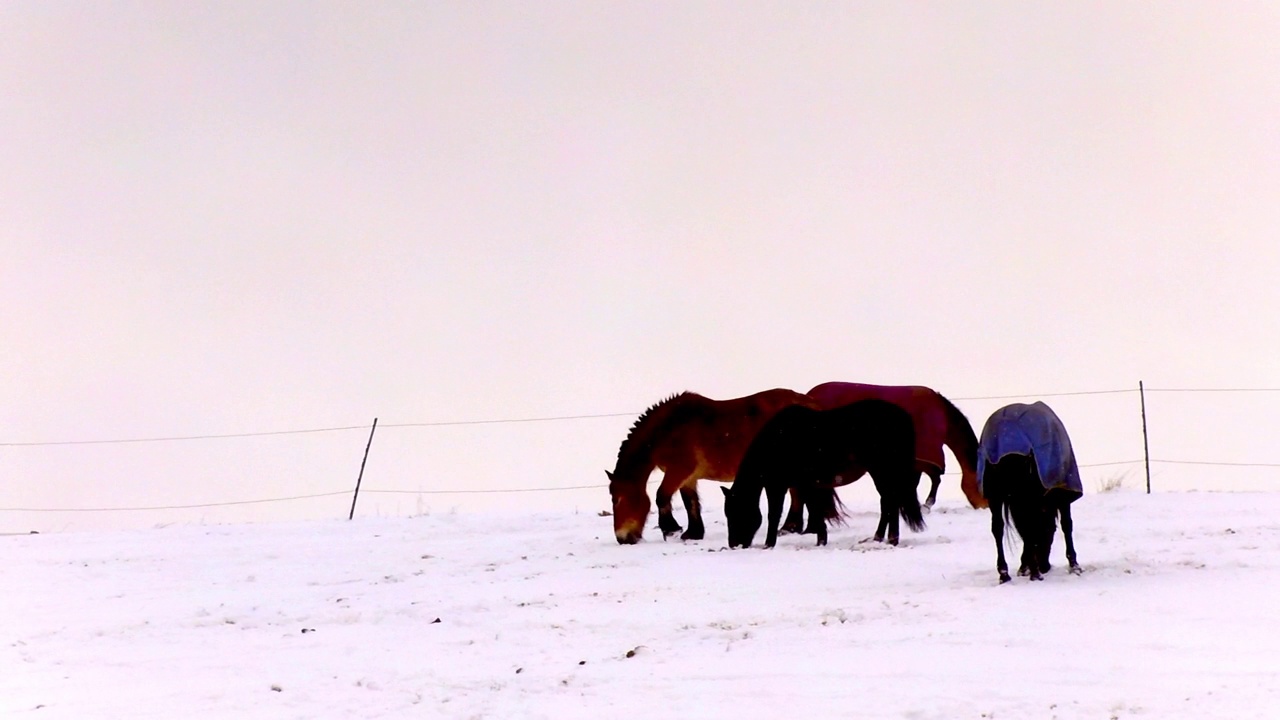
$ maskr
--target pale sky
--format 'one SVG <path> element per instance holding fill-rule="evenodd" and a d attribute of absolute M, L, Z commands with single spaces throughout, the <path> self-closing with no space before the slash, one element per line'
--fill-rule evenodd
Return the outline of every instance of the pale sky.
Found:
<path fill-rule="evenodd" d="M 314 2 L 130 3 L 17 2 L 0 5 L 0 338 L 0 443 L 152 437 L 403 423 L 636 412 L 681 389 L 721 398 L 833 380 L 928 385 L 953 398 L 1136 387 L 1279 387 L 1280 8 L 1271 3 Z M 364 430 L 299 436 L 104 446 L 0 447 L 0 507 L 114 507 L 246 500 L 350 490 L 367 436 Z M 599 490 L 502 496 L 516 507 L 607 508 L 604 476 L 633 417 L 538 424 L 379 429 L 366 472 L 365 489 L 461 489 L 600 485 Z M 1150 396 L 1153 456 L 1267 463 L 1280 423 L 1273 396 Z M 347 498 L 274 505 L 117 515 L 0 513 L 0 532 L 173 522 L 345 516 Z M 1142 457 L 1137 395 L 1052 399 L 1086 464 Z M 495 497 L 382 495 L 360 499 L 368 515 L 470 508 Z M 1236 470 L 1161 468 L 1164 480 L 1206 490 L 1238 481 Z M 1001 401 L 959 401 L 977 430 Z M 1262 484 L 1280 483 L 1280 470 L 1262 470 Z"/>

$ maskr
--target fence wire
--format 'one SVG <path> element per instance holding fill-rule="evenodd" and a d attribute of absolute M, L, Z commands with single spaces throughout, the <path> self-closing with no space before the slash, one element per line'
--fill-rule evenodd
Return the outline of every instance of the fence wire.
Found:
<path fill-rule="evenodd" d="M 55 508 L 22 507 L 0 508 L 4 512 L 117 512 L 195 509 L 260 504 L 350 495 L 351 491 L 344 490 L 325 493 L 311 494 L 276 498 L 177 505 L 122 507 Z"/>
<path fill-rule="evenodd" d="M 0 442 L 0 447 L 16 448 L 124 444 L 234 439 L 367 430 L 369 425 L 340 426 L 251 432 L 110 439 L 67 440 L 23 442 L 15 441 Z M 352 491 L 341 490 L 329 492 L 257 499 L 186 504 L 116 507 L 53 508 L 47 507 L 2 507 L 0 512 L 73 512 L 80 513 L 181 510 L 278 503 L 349 495 Z M 615 412 L 606 413 L 467 420 L 386 423 L 382 427 L 397 428 L 426 428 L 505 424 L 540 423 L 640 416 L 641 412 Z M 602 484 L 587 485 L 521 488 L 411 489 L 366 489 L 362 492 L 373 494 L 406 495 L 514 494 L 601 489 Z M 954 397 L 955 401 L 976 401 L 1140 393 L 1140 388 L 1118 388 L 1116 389 L 1006 395 Z M 1236 462 L 1149 458 L 1151 464 L 1206 466 L 1278 468 L 1280 463 Z M 1280 392 L 1280 388 L 1145 388 L 1145 393 L 1265 393 Z M 1141 464 L 1145 460 L 1140 459 L 1081 464 L 1081 468 L 1089 468 Z M 960 473 L 950 472 L 944 475 L 954 476 Z"/>
<path fill-rule="evenodd" d="M 145 443 L 245 438 L 365 430 L 370 426 L 358 425 L 248 432 L 132 438 L 42 441 L 0 441 L 0 447 L 29 447 Z M 382 427 L 393 428 L 416 428 L 453 427 L 479 425 L 536 423 L 640 416 L 642 411 L 528 417 L 386 423 Z M 1117 389 L 982 396 L 952 397 L 953 401 L 977 401 L 1139 393 L 1139 388 L 1117 388 Z M 1280 392 L 1280 388 L 1145 388 L 1146 393 L 1221 393 Z"/>

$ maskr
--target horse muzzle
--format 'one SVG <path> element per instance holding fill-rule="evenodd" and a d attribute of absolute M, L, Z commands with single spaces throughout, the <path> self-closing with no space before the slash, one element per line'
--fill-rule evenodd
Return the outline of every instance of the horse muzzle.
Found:
<path fill-rule="evenodd" d="M 639 542 L 642 538 L 642 531 L 640 527 L 633 523 L 627 523 L 615 530 L 615 536 L 619 544 L 626 545 L 633 545 Z"/>

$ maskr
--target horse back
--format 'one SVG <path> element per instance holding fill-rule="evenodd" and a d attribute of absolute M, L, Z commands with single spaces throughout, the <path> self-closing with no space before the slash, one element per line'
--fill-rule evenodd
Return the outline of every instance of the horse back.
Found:
<path fill-rule="evenodd" d="M 942 448 L 948 436 L 950 418 L 947 409 L 947 401 L 933 389 L 923 386 L 887 386 L 842 382 L 826 382 L 813 387 L 807 394 L 824 409 L 831 409 L 866 400 L 879 400 L 894 404 L 906 411 L 913 421 L 915 436 L 915 458 L 922 471 L 929 471 L 929 465 L 940 471 L 946 468 Z"/>
<path fill-rule="evenodd" d="M 798 404 L 783 409 L 763 427 L 750 449 L 752 470 L 778 483 L 799 480 L 802 484 L 828 483 L 835 473 L 852 471 L 855 475 L 884 468 L 912 468 L 914 457 L 914 430 L 911 415 L 900 406 L 886 401 L 869 399 L 830 409 L 820 409 Z"/>
<path fill-rule="evenodd" d="M 689 472 L 696 478 L 729 481 L 734 478 L 747 448 L 765 424 L 774 418 L 783 409 L 797 405 L 812 407 L 816 404 L 807 395 L 779 388 L 727 400 L 716 400 L 689 393 L 683 407 L 674 411 L 665 431 L 652 445 L 652 455 L 656 467 L 665 471 L 677 469 Z"/>
<path fill-rule="evenodd" d="M 867 399 L 824 412 L 824 416 L 833 418 L 832 427 L 828 432 L 837 433 L 854 453 L 866 459 L 865 464 L 869 470 L 876 469 L 875 465 L 911 466 L 915 458 L 916 442 L 916 423 L 911 413 L 897 403 L 878 399 Z"/>
<path fill-rule="evenodd" d="M 1006 458 L 1016 455 L 1018 464 L 1027 466 L 1043 491 L 1057 490 L 1078 495 L 1083 493 L 1078 467 L 1066 428 L 1050 407 L 1042 402 L 1030 404 L 1012 403 L 994 411 L 984 425 L 979 447 L 978 480 L 982 482 L 989 469 L 1006 462 Z"/>

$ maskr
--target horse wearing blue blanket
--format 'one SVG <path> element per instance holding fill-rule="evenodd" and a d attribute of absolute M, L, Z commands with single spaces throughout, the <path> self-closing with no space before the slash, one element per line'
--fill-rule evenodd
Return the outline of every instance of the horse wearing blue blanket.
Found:
<path fill-rule="evenodd" d="M 1024 543 L 1019 574 L 1039 581 L 1050 568 L 1049 555 L 1059 516 L 1061 521 L 1070 573 L 1081 573 L 1073 543 L 1070 505 L 1082 496 L 1083 490 L 1076 461 L 1066 429 L 1051 408 L 1042 402 L 1030 404 L 1012 404 L 995 411 L 984 425 L 978 452 L 978 483 L 980 491 L 989 503 L 992 520 L 991 528 L 997 547 L 997 566 L 1001 584 L 1011 580 L 1003 550 L 1004 527 L 1009 519 Z"/>

